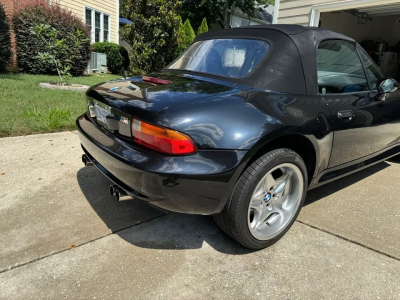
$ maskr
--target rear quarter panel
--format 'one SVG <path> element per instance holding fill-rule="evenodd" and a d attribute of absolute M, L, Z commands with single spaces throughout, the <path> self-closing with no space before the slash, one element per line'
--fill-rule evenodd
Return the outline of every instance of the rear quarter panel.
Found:
<path fill-rule="evenodd" d="M 287 94 L 255 89 L 238 93 L 234 95 L 223 95 L 210 98 L 196 100 L 172 107 L 153 115 L 153 123 L 178 130 L 191 136 L 199 149 L 225 149 L 244 150 L 254 153 L 277 137 L 287 134 L 297 134 L 307 137 L 312 143 L 315 149 L 317 158 L 316 170 L 320 171 L 326 168 L 329 160 L 332 143 L 332 134 L 329 130 L 322 134 L 318 119 L 318 114 L 324 114 L 327 120 L 331 113 L 325 101 L 320 96 Z"/>

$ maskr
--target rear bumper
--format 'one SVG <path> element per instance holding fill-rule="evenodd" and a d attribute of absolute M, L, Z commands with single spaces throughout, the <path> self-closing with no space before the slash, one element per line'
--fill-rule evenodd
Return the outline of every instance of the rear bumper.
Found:
<path fill-rule="evenodd" d="M 245 155 L 248 151 L 224 150 L 199 150 L 196 154 L 188 156 L 169 156 L 142 148 L 133 146 L 117 138 L 95 124 L 85 114 L 77 119 L 78 132 L 84 152 L 99 170 L 133 197 L 148 201 L 152 204 L 166 210 L 184 213 L 201 214 L 208 215 L 220 212 L 231 195 L 235 183 L 246 163 Z"/>

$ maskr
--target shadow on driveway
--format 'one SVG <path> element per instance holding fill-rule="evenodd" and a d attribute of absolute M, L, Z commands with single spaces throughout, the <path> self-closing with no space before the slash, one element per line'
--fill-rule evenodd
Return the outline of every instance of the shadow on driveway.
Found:
<path fill-rule="evenodd" d="M 237 255 L 245 254 L 253 252 L 238 244 L 222 232 L 214 222 L 211 216 L 188 215 L 175 213 L 166 213 L 155 208 L 141 200 L 132 200 L 117 202 L 109 193 L 109 187 L 112 182 L 107 178 L 95 167 L 86 167 L 79 170 L 77 174 L 77 179 L 80 187 L 84 195 L 94 210 L 112 232 L 117 234 L 126 241 L 136 246 L 145 248 L 178 250 L 183 249 L 197 249 L 202 248 L 204 241 L 216 250 L 222 253 Z M 141 223 L 146 223 L 134 230 L 122 230 Z M 158 222 L 145 222 L 166 215 Z"/>
<path fill-rule="evenodd" d="M 86 167 L 79 170 L 77 174 L 77 180 L 84 195 L 94 210 L 112 232 L 117 234 L 126 241 L 136 246 L 144 248 L 173 250 L 180 249 L 197 249 L 202 247 L 205 242 L 219 252 L 232 255 L 241 255 L 253 252 L 239 245 L 221 231 L 213 221 L 211 216 L 201 216 L 170 213 L 157 222 L 146 222 L 167 214 L 152 207 L 142 200 L 133 200 L 117 202 L 109 193 L 110 180 L 94 167 Z M 330 195 L 389 167 L 388 163 L 384 162 L 371 167 L 336 181 L 310 191 L 304 205 L 308 205 Z M 143 223 L 135 230 L 122 230 Z"/>
<path fill-rule="evenodd" d="M 365 169 L 352 174 L 340 179 L 311 190 L 307 193 L 307 197 L 305 201 L 304 206 L 306 206 L 348 187 L 358 182 L 363 180 L 368 177 L 385 169 L 391 165 L 386 162 L 382 162 Z"/>

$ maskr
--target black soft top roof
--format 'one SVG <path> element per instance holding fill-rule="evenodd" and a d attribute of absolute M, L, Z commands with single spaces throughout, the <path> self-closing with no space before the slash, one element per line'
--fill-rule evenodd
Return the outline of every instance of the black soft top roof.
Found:
<path fill-rule="evenodd" d="M 326 29 L 314 27 L 307 27 L 299 25 L 266 25 L 242 27 L 207 32 L 197 36 L 195 41 L 220 38 L 249 38 L 265 40 L 271 44 L 271 48 L 266 58 L 257 69 L 246 78 L 236 79 L 227 78 L 227 80 L 262 88 L 283 92 L 299 94 L 317 94 L 318 90 L 316 63 L 316 58 L 317 46 L 321 41 L 326 40 L 338 39 L 347 41 L 351 43 L 356 43 L 353 39 L 341 34 Z"/>
<path fill-rule="evenodd" d="M 273 30 L 281 32 L 289 36 L 300 34 L 304 34 L 316 32 L 323 35 L 328 35 L 332 38 L 342 39 L 354 42 L 354 40 L 342 34 L 334 32 L 330 30 L 323 28 L 314 27 L 297 25 L 283 24 L 278 24 L 274 25 L 262 25 L 232 28 L 228 29 L 224 29 L 216 31 L 210 31 L 202 34 L 197 37 L 200 39 L 209 38 L 213 38 L 219 36 L 221 32 L 225 32 L 227 31 L 232 32 L 236 32 L 241 35 L 245 32 L 250 37 L 262 37 L 266 35 L 261 30 Z"/>

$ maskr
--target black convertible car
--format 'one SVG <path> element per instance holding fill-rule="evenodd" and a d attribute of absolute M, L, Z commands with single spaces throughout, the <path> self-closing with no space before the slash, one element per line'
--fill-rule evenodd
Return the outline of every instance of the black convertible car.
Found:
<path fill-rule="evenodd" d="M 324 184 L 399 154 L 400 150 L 400 96 L 395 79 L 385 78 L 372 60 L 353 39 L 328 30 L 291 25 L 272 25 L 229 29 L 201 34 L 188 49 L 160 73 L 112 81 L 92 87 L 87 93 L 88 111 L 76 120 L 84 154 L 82 158 L 85 164 L 93 164 L 115 183 L 109 190 L 117 199 L 133 198 L 142 199 L 162 209 L 184 213 L 213 215 L 217 224 L 234 239 L 248 248 L 259 249 L 275 243 L 291 227 L 303 204 L 307 190 Z"/>

